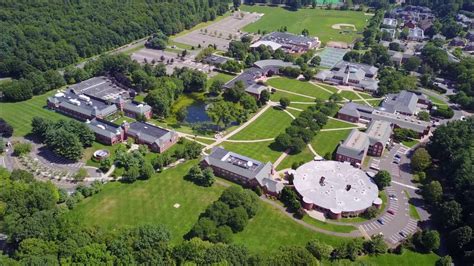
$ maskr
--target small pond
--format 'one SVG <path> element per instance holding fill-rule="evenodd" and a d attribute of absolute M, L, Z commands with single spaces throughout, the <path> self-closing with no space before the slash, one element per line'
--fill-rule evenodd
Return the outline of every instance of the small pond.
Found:
<path fill-rule="evenodd" d="M 206 103 L 202 101 L 197 101 L 187 107 L 187 116 L 186 114 L 185 122 L 190 123 L 197 123 L 210 122 L 211 120 L 207 113 L 206 112 Z"/>

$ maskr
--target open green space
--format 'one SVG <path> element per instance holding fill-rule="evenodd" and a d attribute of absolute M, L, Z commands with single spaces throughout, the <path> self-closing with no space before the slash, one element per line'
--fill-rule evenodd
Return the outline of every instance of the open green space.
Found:
<path fill-rule="evenodd" d="M 328 119 L 328 121 L 324 127 L 322 128 L 325 129 L 330 129 L 345 128 L 356 127 L 357 125 L 342 121 L 333 119 Z"/>
<path fill-rule="evenodd" d="M 110 152 L 110 154 L 114 154 L 117 149 L 120 145 L 118 144 L 110 146 L 99 143 L 95 141 L 94 141 L 91 147 L 89 147 L 85 149 L 82 157 L 83 158 L 82 160 L 86 162 L 86 165 L 90 166 L 99 167 L 99 162 L 92 160 L 93 154 L 95 151 L 100 150 L 106 150 Z"/>
<path fill-rule="evenodd" d="M 265 141 L 263 142 L 245 143 L 241 143 L 223 142 L 222 145 L 225 149 L 260 161 L 265 163 L 269 161 L 274 163 L 282 153 L 282 151 L 279 151 L 277 147 L 275 147 L 274 141 Z"/>
<path fill-rule="evenodd" d="M 219 80 L 223 82 L 226 82 L 234 78 L 235 76 L 229 74 L 223 73 L 218 72 L 217 74 L 209 78 L 208 77 L 207 86 L 209 88 L 215 80 Z"/>
<path fill-rule="evenodd" d="M 430 100 L 431 100 L 433 104 L 438 105 L 446 105 L 448 104 L 439 98 L 431 95 L 427 95 Z"/>
<path fill-rule="evenodd" d="M 271 101 L 278 102 L 279 102 L 280 99 L 284 97 L 288 98 L 291 102 L 312 102 L 315 100 L 310 98 L 298 95 L 293 94 L 278 90 L 271 94 L 271 98 L 270 96 Z M 292 104 L 289 105 L 292 106 Z"/>
<path fill-rule="evenodd" d="M 343 97 L 347 99 L 348 100 L 359 100 L 360 98 L 357 94 L 352 91 L 342 91 L 338 94 Z"/>
<path fill-rule="evenodd" d="M 370 94 L 363 92 L 357 92 L 362 98 L 367 99 L 373 99 L 374 97 Z"/>
<path fill-rule="evenodd" d="M 328 100 L 331 95 L 332 94 L 308 82 L 304 81 L 300 81 L 295 79 L 291 79 L 282 77 L 268 79 L 267 83 L 271 86 L 281 90 L 288 91 L 300 94 L 314 97 L 319 99 Z M 312 100 L 308 98 L 308 100 Z"/>
<path fill-rule="evenodd" d="M 319 155 L 324 156 L 328 153 L 333 153 L 340 142 L 340 141 L 345 139 L 349 134 L 351 130 L 339 130 L 337 131 L 318 132 L 311 143 L 312 146 Z"/>
<path fill-rule="evenodd" d="M 318 82 L 313 82 L 313 84 L 317 84 L 315 85 L 322 87 L 327 90 L 332 91 L 330 92 L 335 93 L 339 91 L 336 87 L 322 83 Z"/>
<path fill-rule="evenodd" d="M 366 263 L 370 263 L 370 265 L 399 266 L 404 265 L 435 265 L 437 260 L 439 259 L 439 256 L 433 253 L 425 254 L 418 253 L 408 250 L 407 250 L 401 255 L 391 254 L 387 254 L 376 256 L 365 256 L 360 258 L 356 260 L 356 264 L 358 261 L 362 265 L 366 265 Z M 334 266 L 335 265 L 352 265 L 355 263 L 347 260 L 348 264 L 343 264 L 341 260 L 341 262 L 335 262 Z"/>
<path fill-rule="evenodd" d="M 319 228 L 330 231 L 344 233 L 349 233 L 356 230 L 358 229 L 351 225 L 342 225 L 329 223 L 318 220 L 313 218 L 308 215 L 303 216 L 303 221 L 304 221 Z"/>
<path fill-rule="evenodd" d="M 362 13 L 364 12 L 314 9 L 301 9 L 294 11 L 279 7 L 259 6 L 242 6 L 241 9 L 245 11 L 262 13 L 265 14 L 261 19 L 243 28 L 244 31 L 256 33 L 260 30 L 268 32 L 276 31 L 282 27 L 286 26 L 289 32 L 297 34 L 301 34 L 302 29 L 308 29 L 311 36 L 316 36 L 323 42 L 334 41 L 351 42 L 356 38 L 362 36 L 357 32 L 362 32 L 369 18 Z M 336 24 L 352 24 L 356 27 L 356 31 L 336 29 L 331 27 Z"/>
<path fill-rule="evenodd" d="M 175 243 L 182 240 L 182 236 L 188 232 L 197 220 L 200 214 L 208 205 L 219 197 L 224 188 L 218 185 L 208 188 L 197 186 L 191 182 L 185 181 L 183 178 L 197 161 L 189 161 L 155 175 L 149 180 L 136 182 L 132 184 L 126 184 L 115 182 L 107 184 L 100 193 L 84 200 L 72 211 L 67 215 L 70 219 L 78 221 L 87 226 L 98 226 L 113 230 L 125 227 L 151 223 L 156 224 L 164 224 L 172 233 L 172 239 Z M 175 208 L 174 204 L 180 204 L 180 208 Z"/>
<path fill-rule="evenodd" d="M 375 99 L 369 100 L 371 99 L 365 101 L 369 102 L 368 103 L 374 107 L 376 107 L 380 106 L 380 105 L 383 100 L 379 99 Z M 358 103 L 365 104 L 365 102 L 363 101 L 358 101 Z"/>
<path fill-rule="evenodd" d="M 300 153 L 296 154 L 289 154 L 276 168 L 277 171 L 281 171 L 280 170 L 292 168 L 292 164 L 294 163 L 307 162 L 311 161 L 314 157 L 313 153 L 310 151 L 308 147 L 305 147 Z"/>
<path fill-rule="evenodd" d="M 421 220 L 420 214 L 418 212 L 415 206 L 409 201 L 409 214 L 411 218 L 417 220 Z M 411 197 L 408 191 L 406 190 L 404 190 L 404 192 L 408 199 L 412 198 Z"/>
<path fill-rule="evenodd" d="M 263 113 L 263 114 L 237 134 L 231 137 L 231 140 L 254 140 L 263 139 L 274 138 L 284 131 L 286 127 L 290 125 L 292 118 L 286 113 L 282 110 L 275 107 L 276 108 L 270 108 Z"/>
<path fill-rule="evenodd" d="M 402 141 L 402 144 L 410 148 L 411 148 L 419 143 L 419 140 L 413 139 L 408 140 Z"/>
<path fill-rule="evenodd" d="M 36 116 L 49 119 L 56 121 L 62 119 L 69 119 L 68 117 L 56 112 L 52 110 L 47 109 L 46 104 L 47 98 L 55 94 L 55 91 L 52 91 L 45 94 L 39 96 L 35 96 L 31 99 L 25 101 L 13 103 L 0 103 L 0 117 L 6 120 L 14 129 L 14 136 L 24 136 L 30 133 L 31 129 L 31 122 L 32 118 Z"/>
<path fill-rule="evenodd" d="M 300 225 L 289 217 L 276 207 L 266 203 L 262 203 L 259 210 L 254 218 L 249 221 L 249 223 L 242 232 L 234 235 L 234 242 L 248 247 L 250 250 L 258 252 L 269 252 L 274 251 L 281 246 L 294 245 L 304 246 L 310 240 L 317 239 L 331 245 L 336 246 L 350 240 L 349 238 L 345 238 L 333 236 L 315 232 L 307 228 Z"/>

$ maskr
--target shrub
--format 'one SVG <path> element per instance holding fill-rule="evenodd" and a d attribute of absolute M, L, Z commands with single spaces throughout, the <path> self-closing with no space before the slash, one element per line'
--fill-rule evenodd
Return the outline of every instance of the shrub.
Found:
<path fill-rule="evenodd" d="M 19 142 L 21 143 L 16 143 L 14 146 L 14 155 L 17 156 L 21 156 L 30 153 L 32 147 L 30 143 L 23 143 Z"/>

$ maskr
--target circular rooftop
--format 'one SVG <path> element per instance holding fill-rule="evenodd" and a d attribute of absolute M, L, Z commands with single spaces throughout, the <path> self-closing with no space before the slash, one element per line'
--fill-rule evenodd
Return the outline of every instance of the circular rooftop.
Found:
<path fill-rule="evenodd" d="M 373 205 L 381 201 L 378 197 L 378 189 L 375 183 L 369 178 L 365 172 L 346 163 L 331 161 L 311 161 L 299 167 L 294 175 L 294 185 L 299 194 L 303 197 L 303 201 L 309 204 L 313 204 L 325 209 L 329 210 L 334 213 L 361 212 Z"/>

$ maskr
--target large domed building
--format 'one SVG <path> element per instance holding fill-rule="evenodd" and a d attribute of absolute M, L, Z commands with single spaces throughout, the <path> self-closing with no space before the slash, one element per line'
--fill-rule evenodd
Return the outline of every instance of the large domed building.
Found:
<path fill-rule="evenodd" d="M 348 162 L 324 161 L 311 161 L 301 166 L 293 172 L 295 189 L 301 195 L 303 203 L 303 207 L 308 210 L 314 209 L 323 212 L 332 219 L 339 219 L 343 217 L 352 217 L 357 216 L 362 213 L 368 208 L 372 206 L 381 207 L 382 201 L 378 196 L 379 192 L 377 186 L 365 172 L 352 166 Z"/>

